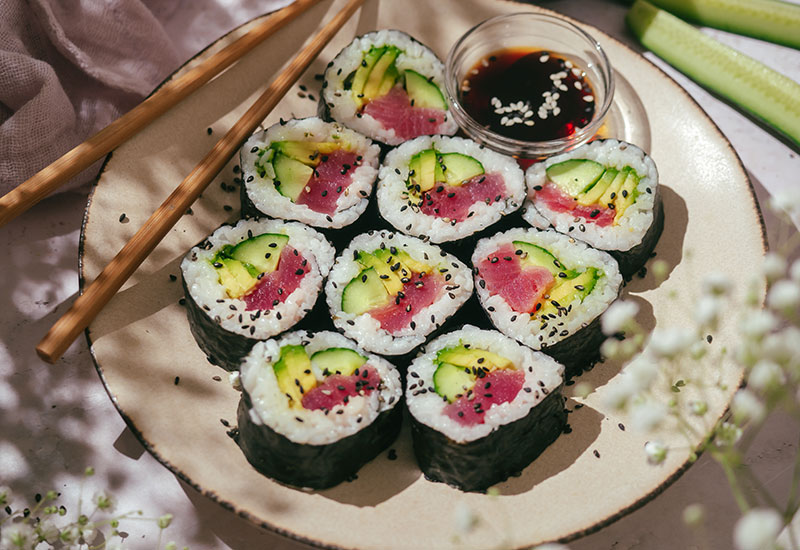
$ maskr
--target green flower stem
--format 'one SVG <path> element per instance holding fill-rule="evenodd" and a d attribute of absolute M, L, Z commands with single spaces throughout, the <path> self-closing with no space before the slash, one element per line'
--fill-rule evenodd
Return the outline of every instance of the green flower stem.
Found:
<path fill-rule="evenodd" d="M 800 485 L 800 450 L 795 455 L 795 461 L 792 479 L 790 494 L 787 501 L 787 506 L 783 517 L 788 521 L 791 521 L 800 509 L 800 496 L 798 493 L 798 485 Z"/>
<path fill-rule="evenodd" d="M 742 514 L 744 514 L 750 510 L 751 506 L 741 487 L 734 468 L 724 456 L 719 456 L 722 454 L 712 450 L 712 455 L 722 468 L 725 474 L 736 502 L 739 507 Z"/>
<path fill-rule="evenodd" d="M 755 489 L 756 489 L 768 506 L 776 510 L 780 510 L 780 506 L 776 500 L 772 496 L 762 482 L 755 475 L 752 469 L 744 465 L 740 470 L 747 478 L 749 484 Z"/>

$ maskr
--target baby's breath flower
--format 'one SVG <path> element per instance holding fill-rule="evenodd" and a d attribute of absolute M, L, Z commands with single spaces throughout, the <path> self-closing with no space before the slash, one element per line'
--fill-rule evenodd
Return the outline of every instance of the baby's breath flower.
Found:
<path fill-rule="evenodd" d="M 662 329 L 656 328 L 653 332 L 650 343 L 650 347 L 655 355 L 666 358 L 672 358 L 687 350 L 695 340 L 694 334 L 690 329 L 681 327 L 675 328 Z"/>
<path fill-rule="evenodd" d="M 716 444 L 721 447 L 726 446 L 732 446 L 736 444 L 741 437 L 743 432 L 742 428 L 734 424 L 726 422 L 719 426 L 716 432 Z"/>
<path fill-rule="evenodd" d="M 99 534 L 97 529 L 90 527 L 86 527 L 81 530 L 81 536 L 83 540 L 86 544 L 91 545 L 97 538 Z"/>
<path fill-rule="evenodd" d="M 110 495 L 103 491 L 95 493 L 92 500 L 96 507 L 100 510 L 104 510 L 110 513 L 115 509 L 115 503 Z"/>
<path fill-rule="evenodd" d="M 80 532 L 78 526 L 74 525 L 68 525 L 61 530 L 59 537 L 60 541 L 67 543 L 77 542 L 80 536 Z"/>
<path fill-rule="evenodd" d="M 800 190 L 793 188 L 787 188 L 773 193 L 770 199 L 770 205 L 773 210 L 778 211 L 783 211 L 789 214 L 800 212 Z"/>
<path fill-rule="evenodd" d="M 635 302 L 622 300 L 619 300 L 611 304 L 602 316 L 601 320 L 603 333 L 607 336 L 611 336 L 617 333 L 626 331 L 632 328 L 635 317 L 639 310 L 639 306 Z"/>
<path fill-rule="evenodd" d="M 54 520 L 48 517 L 39 521 L 36 527 L 37 534 L 49 544 L 55 544 L 59 537 L 60 533 L 60 528 L 56 525 Z"/>
<path fill-rule="evenodd" d="M 734 540 L 737 550 L 771 550 L 782 527 L 783 523 L 782 519 L 778 512 L 772 509 L 757 508 L 749 511 L 738 520 L 734 528 Z"/>
<path fill-rule="evenodd" d="M 632 385 L 636 391 L 648 389 L 656 379 L 659 371 L 658 366 L 652 359 L 642 355 L 635 359 L 625 367 L 623 377 L 629 377 Z"/>
<path fill-rule="evenodd" d="M 242 391 L 242 386 L 240 374 L 238 370 L 230 373 L 229 376 L 229 382 L 233 389 L 237 391 Z"/>
<path fill-rule="evenodd" d="M 6 486 L 0 486 L 0 507 L 4 507 L 10 504 L 13 498 L 13 494 L 10 488 Z"/>
<path fill-rule="evenodd" d="M 614 338 L 607 338 L 601 345 L 600 351 L 602 356 L 608 359 L 616 359 L 619 355 L 621 357 L 620 342 Z"/>
<path fill-rule="evenodd" d="M 635 402 L 631 412 L 631 423 L 634 428 L 641 431 L 648 431 L 656 428 L 663 420 L 667 414 L 667 407 L 662 403 L 651 400 Z"/>
<path fill-rule="evenodd" d="M 785 376 L 779 365 L 770 360 L 762 359 L 754 365 L 747 379 L 748 386 L 761 391 L 767 391 L 782 386 L 785 382 Z"/>
<path fill-rule="evenodd" d="M 783 279 L 777 282 L 771 287 L 767 295 L 767 305 L 771 308 L 789 315 L 793 314 L 797 309 L 800 304 L 800 283 L 790 280 Z"/>
<path fill-rule="evenodd" d="M 655 441 L 649 441 L 644 445 L 645 454 L 647 455 L 648 461 L 652 464 L 661 464 L 666 458 L 668 450 L 662 443 Z"/>
<path fill-rule="evenodd" d="M 661 259 L 657 259 L 652 263 L 651 271 L 655 277 L 657 281 L 663 281 L 668 274 L 669 270 L 669 264 L 665 260 Z"/>
<path fill-rule="evenodd" d="M 751 392 L 746 389 L 741 389 L 735 394 L 732 401 L 731 407 L 733 414 L 734 420 L 739 423 L 748 421 L 759 422 L 766 416 L 766 409 L 763 403 Z"/>
<path fill-rule="evenodd" d="M 707 275 L 703 280 L 702 285 L 703 293 L 718 296 L 724 296 L 728 294 L 732 286 L 730 278 L 723 273 L 715 272 Z"/>
<path fill-rule="evenodd" d="M 712 327 L 716 326 L 722 306 L 721 300 L 717 296 L 709 295 L 704 295 L 696 302 L 694 312 L 694 318 L 698 325 L 702 327 Z"/>
<path fill-rule="evenodd" d="M 164 550 L 177 550 L 177 544 L 173 541 L 169 541 L 165 546 Z"/>
<path fill-rule="evenodd" d="M 683 519 L 686 524 L 693 527 L 699 526 L 703 523 L 705 516 L 705 508 L 700 504 L 691 504 L 684 509 L 683 514 Z"/>
<path fill-rule="evenodd" d="M 25 522 L 5 524 L 0 532 L 0 548 L 10 550 L 18 548 L 26 550 L 35 546 L 36 536 L 32 527 L 29 523 Z"/>
<path fill-rule="evenodd" d="M 631 376 L 622 376 L 612 384 L 609 384 L 604 390 L 602 401 L 608 406 L 620 410 L 624 409 L 627 405 L 629 399 L 636 395 L 637 389 L 634 384 Z"/>
<path fill-rule="evenodd" d="M 744 335 L 757 340 L 763 337 L 777 326 L 777 320 L 770 312 L 762 310 L 757 310 L 749 313 L 744 317 L 740 324 L 740 330 Z"/>
<path fill-rule="evenodd" d="M 791 279 L 797 282 L 800 282 L 800 259 L 794 261 L 789 271 L 789 275 Z"/>
<path fill-rule="evenodd" d="M 173 518 L 172 514 L 165 514 L 158 518 L 157 523 L 159 527 L 159 528 L 163 529 L 167 528 L 170 524 Z"/>
<path fill-rule="evenodd" d="M 762 273 L 769 282 L 775 281 L 784 276 L 787 268 L 787 263 L 785 258 L 779 254 L 772 252 L 766 254 L 762 268 Z"/>
<path fill-rule="evenodd" d="M 708 346 L 706 342 L 697 340 L 691 345 L 689 349 L 689 354 L 694 360 L 698 360 L 704 357 L 708 351 Z"/>
<path fill-rule="evenodd" d="M 473 530 L 477 525 L 479 521 L 479 517 L 475 511 L 470 506 L 463 502 L 458 502 L 454 509 L 454 519 L 457 531 L 462 534 L 467 534 Z"/>
<path fill-rule="evenodd" d="M 705 414 L 708 410 L 708 404 L 704 401 L 700 401 L 694 400 L 690 402 L 690 409 L 694 415 L 701 416 Z"/>
<path fill-rule="evenodd" d="M 105 546 L 105 550 L 124 550 L 123 541 L 115 538 L 107 541 Z"/>
<path fill-rule="evenodd" d="M 594 391 L 593 386 L 589 383 L 585 381 L 577 383 L 574 387 L 573 391 L 574 395 L 581 398 L 585 398 Z"/>

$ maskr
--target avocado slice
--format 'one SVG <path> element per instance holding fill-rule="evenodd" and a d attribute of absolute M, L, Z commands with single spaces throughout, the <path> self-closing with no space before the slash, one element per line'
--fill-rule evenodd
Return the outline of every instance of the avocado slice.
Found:
<path fill-rule="evenodd" d="M 546 170 L 547 177 L 565 192 L 571 196 L 575 197 L 586 191 L 599 180 L 606 168 L 601 164 L 592 160 L 586 159 L 570 159 L 565 161 L 551 165 Z"/>
<path fill-rule="evenodd" d="M 588 268 L 576 277 L 571 279 L 561 279 L 549 293 L 549 297 L 545 304 L 536 314 L 543 315 L 552 313 L 557 314 L 558 308 L 551 302 L 556 301 L 561 308 L 566 308 L 570 304 L 576 300 L 581 301 L 592 291 L 596 284 L 598 279 L 604 273 L 594 268 Z"/>
<path fill-rule="evenodd" d="M 539 266 L 548 269 L 554 277 L 559 277 L 564 278 L 564 276 L 560 276 L 559 273 L 564 273 L 566 278 L 570 278 L 577 275 L 577 271 L 565 268 L 550 252 L 543 248 L 533 244 L 521 241 L 513 241 L 513 244 L 517 250 L 521 250 L 520 259 L 522 267 L 531 266 Z"/>
<path fill-rule="evenodd" d="M 303 346 L 299 345 L 282 346 L 280 353 L 280 358 L 273 366 L 279 387 L 282 393 L 289 398 L 291 407 L 302 408 L 302 395 L 316 386 L 317 382 L 311 370 L 311 362 Z"/>
<path fill-rule="evenodd" d="M 619 220 L 629 206 L 634 203 L 638 194 L 638 186 L 640 178 L 636 172 L 631 170 L 620 191 L 617 195 L 614 201 L 616 213 L 615 215 L 614 224 L 617 224 Z"/>
<path fill-rule="evenodd" d="M 253 237 L 239 243 L 232 248 L 229 253 L 230 257 L 253 266 L 260 273 L 268 273 L 274 271 L 277 267 L 281 252 L 290 239 L 287 235 L 267 233 Z"/>
<path fill-rule="evenodd" d="M 431 266 L 425 263 L 416 261 L 410 254 L 403 250 L 400 250 L 394 247 L 390 247 L 385 249 L 378 249 L 372 253 L 380 260 L 391 267 L 398 266 L 393 270 L 401 279 L 410 277 L 414 274 L 428 273 L 432 270 Z"/>
<path fill-rule="evenodd" d="M 379 255 L 380 250 L 377 250 L 373 253 L 368 253 L 361 251 L 358 252 L 357 262 L 365 268 L 373 268 L 378 275 L 387 292 L 391 296 L 395 295 L 404 288 L 401 280 L 401 276 L 397 269 L 392 269 L 392 264 L 388 262 L 388 258 Z"/>
<path fill-rule="evenodd" d="M 435 183 L 435 174 L 437 163 L 437 155 L 435 149 L 426 149 L 412 156 L 409 165 L 410 176 L 409 181 L 412 190 L 423 193 L 428 191 L 434 187 Z"/>
<path fill-rule="evenodd" d="M 599 180 L 586 191 L 578 195 L 578 204 L 585 206 L 589 206 L 594 205 L 611 185 L 619 171 L 614 168 L 607 168 Z"/>
<path fill-rule="evenodd" d="M 461 345 L 440 350 L 437 354 L 436 361 L 440 363 L 449 363 L 463 368 L 480 367 L 490 370 L 510 368 L 514 368 L 513 361 L 489 351 L 477 348 L 468 348 Z"/>
<path fill-rule="evenodd" d="M 400 72 L 393 63 L 389 68 L 384 75 L 383 80 L 382 80 L 377 93 L 377 97 L 380 97 L 386 94 L 392 89 L 400 76 Z"/>
<path fill-rule="evenodd" d="M 234 298 L 239 298 L 245 294 L 258 283 L 258 271 L 250 265 L 229 257 L 217 254 L 212 261 L 212 265 L 216 269 L 220 284 L 224 287 L 229 297 Z"/>
<path fill-rule="evenodd" d="M 619 193 L 623 185 L 632 169 L 626 166 L 618 172 L 613 181 L 596 202 L 606 208 L 607 208 L 609 204 L 613 203 L 616 197 Z"/>
<path fill-rule="evenodd" d="M 364 100 L 364 88 L 368 80 L 370 73 L 377 62 L 382 56 L 386 49 L 384 45 L 383 47 L 372 47 L 369 51 L 365 53 L 361 62 L 358 68 L 355 72 L 351 86 L 351 89 L 357 108 L 367 101 Z"/>
<path fill-rule="evenodd" d="M 475 177 L 485 173 L 483 165 L 476 159 L 470 156 L 460 153 L 444 153 L 440 155 L 443 174 L 445 183 L 452 186 L 459 186 L 465 182 Z"/>
<path fill-rule="evenodd" d="M 318 351 L 311 355 L 311 364 L 320 370 L 324 375 L 335 374 L 339 374 L 347 376 L 351 375 L 355 370 L 366 363 L 367 358 L 361 355 L 352 349 L 337 347 Z"/>
<path fill-rule="evenodd" d="M 470 373 L 467 368 L 444 362 L 439 365 L 434 373 L 433 378 L 434 388 L 437 394 L 445 398 L 450 403 L 467 394 L 469 390 L 473 389 L 477 376 Z"/>
<path fill-rule="evenodd" d="M 301 194 L 314 173 L 314 169 L 295 159 L 281 153 L 276 153 L 273 159 L 273 166 L 275 173 L 275 182 L 276 188 L 280 194 L 289 198 L 294 202 Z"/>
<path fill-rule="evenodd" d="M 361 271 L 356 277 L 351 280 L 343 290 L 341 303 L 342 309 L 345 313 L 360 315 L 376 307 L 384 305 L 389 302 L 390 296 L 375 269 L 370 268 Z"/>
<path fill-rule="evenodd" d="M 413 101 L 413 106 L 424 108 L 447 109 L 447 103 L 438 86 L 416 71 L 410 70 L 404 71 L 405 81 L 405 88 L 410 100 Z"/>
<path fill-rule="evenodd" d="M 326 155 L 342 148 L 343 144 L 335 142 L 323 142 L 291 141 L 286 141 L 274 142 L 269 146 L 276 151 L 295 160 L 299 161 L 308 166 L 315 167 L 319 165 L 322 155 Z"/>
<path fill-rule="evenodd" d="M 411 271 L 411 272 L 420 274 L 429 273 L 432 271 L 432 266 L 426 263 L 415 260 L 409 253 L 403 250 L 397 250 L 391 253 L 400 261 L 403 266 Z M 390 253 L 392 250 L 390 247 Z"/>
<path fill-rule="evenodd" d="M 370 100 L 379 97 L 378 92 L 386 74 L 394 64 L 395 60 L 402 51 L 393 46 L 386 46 L 385 50 L 373 67 L 364 86 L 363 92 L 365 100 Z"/>

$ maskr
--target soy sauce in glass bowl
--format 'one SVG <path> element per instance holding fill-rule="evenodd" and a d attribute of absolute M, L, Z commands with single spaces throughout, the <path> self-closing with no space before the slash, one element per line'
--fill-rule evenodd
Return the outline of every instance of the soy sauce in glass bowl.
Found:
<path fill-rule="evenodd" d="M 525 159 L 536 159 L 566 151 L 590 140 L 601 126 L 612 101 L 614 85 L 611 67 L 600 45 L 588 34 L 567 20 L 553 15 L 534 13 L 518 13 L 488 19 L 467 32 L 451 49 L 446 62 L 446 89 L 452 114 L 464 132 L 476 141 L 502 153 Z"/>

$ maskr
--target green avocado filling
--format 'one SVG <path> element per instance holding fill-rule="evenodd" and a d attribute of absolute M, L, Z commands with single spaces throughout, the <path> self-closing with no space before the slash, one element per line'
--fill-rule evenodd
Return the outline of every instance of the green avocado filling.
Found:
<path fill-rule="evenodd" d="M 431 273 L 432 265 L 417 261 L 409 254 L 392 246 L 377 249 L 372 252 L 357 251 L 354 255 L 354 259 L 362 268 L 358 275 L 351 280 L 343 290 L 341 305 L 343 311 L 350 314 L 359 315 L 377 307 L 387 304 L 402 290 L 404 285 L 416 274 Z"/>
<path fill-rule="evenodd" d="M 514 364 L 507 358 L 484 349 L 474 348 L 463 344 L 443 349 L 437 353 L 433 363 L 437 366 L 433 376 L 434 390 L 442 397 L 451 403 L 471 392 L 477 380 L 490 372 L 500 369 L 511 369 L 515 368 Z"/>
<path fill-rule="evenodd" d="M 638 184 L 641 178 L 632 167 L 626 166 L 621 170 L 611 167 L 607 167 L 595 161 L 587 159 L 570 159 L 565 161 L 551 165 L 546 170 L 547 177 L 563 191 L 575 199 L 582 206 L 599 206 L 616 210 L 613 224 L 617 224 L 628 207 L 634 203 L 638 195 Z"/>
<path fill-rule="evenodd" d="M 211 260 L 211 264 L 216 270 L 219 280 L 230 298 L 239 298 L 255 287 L 262 275 L 276 270 L 281 253 L 289 240 L 288 235 L 266 233 L 249 238 L 235 245 L 226 245 L 220 248 Z"/>
<path fill-rule="evenodd" d="M 458 152 L 442 153 L 432 148 L 418 152 L 412 156 L 409 162 L 409 177 L 407 185 L 416 194 L 428 192 L 438 184 L 444 184 L 450 186 L 459 186 L 473 178 L 485 173 L 484 168 L 480 161 L 470 156 Z"/>
<path fill-rule="evenodd" d="M 393 45 L 374 46 L 364 53 L 359 67 L 344 80 L 344 88 L 350 90 L 354 99 L 357 108 L 361 108 L 372 100 L 387 94 L 398 82 L 402 82 L 412 106 L 426 108 L 447 109 L 447 104 L 439 87 L 428 78 L 415 71 L 409 69 L 401 71 L 396 64 L 396 60 L 403 51 Z"/>

